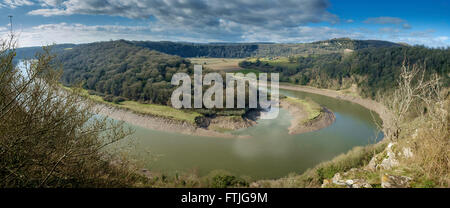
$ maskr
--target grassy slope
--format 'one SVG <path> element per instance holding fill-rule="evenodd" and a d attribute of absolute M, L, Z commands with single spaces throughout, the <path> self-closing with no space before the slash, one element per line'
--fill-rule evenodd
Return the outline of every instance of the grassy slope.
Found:
<path fill-rule="evenodd" d="M 314 119 L 318 117 L 321 113 L 321 108 L 318 104 L 311 100 L 304 100 L 296 98 L 290 97 L 286 97 L 285 100 L 291 104 L 295 105 L 299 105 L 299 107 L 303 108 L 308 113 L 308 117 L 302 122 L 306 122 Z"/>
<path fill-rule="evenodd" d="M 379 143 L 362 147 L 355 147 L 348 152 L 340 155 L 329 161 L 324 162 L 319 164 L 313 168 L 309 169 L 300 175 L 295 173 L 283 178 L 272 180 L 263 180 L 255 182 L 261 187 L 270 188 L 289 188 L 320 187 L 324 179 L 333 177 L 335 173 L 347 171 L 353 168 L 363 167 L 368 164 L 374 154 L 378 153 L 383 151 L 386 146 L 386 142 L 381 142 Z"/>

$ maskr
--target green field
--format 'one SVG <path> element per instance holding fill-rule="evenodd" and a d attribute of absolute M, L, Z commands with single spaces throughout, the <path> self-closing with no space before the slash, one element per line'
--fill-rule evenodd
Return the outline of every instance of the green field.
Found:
<path fill-rule="evenodd" d="M 260 75 L 258 74 L 262 72 L 259 71 L 254 69 L 241 69 L 243 70 L 236 71 L 235 74 L 237 73 L 241 73 L 245 75 L 249 73 L 253 73 L 257 75 Z"/>
<path fill-rule="evenodd" d="M 202 65 L 206 68 L 211 69 L 215 71 L 222 71 L 229 72 L 233 71 L 240 70 L 239 63 L 246 59 L 238 58 L 189 58 L 189 59 L 193 64 L 197 64 Z"/>
<path fill-rule="evenodd" d="M 279 57 L 277 58 L 252 58 L 247 60 L 247 61 L 255 63 L 258 59 L 263 64 L 268 64 L 271 66 L 278 67 L 276 66 L 292 69 L 296 69 L 298 65 L 297 63 L 293 62 L 292 63 L 290 62 L 288 57 Z"/>
<path fill-rule="evenodd" d="M 195 124 L 195 118 L 202 115 L 196 112 L 187 111 L 183 110 L 176 109 L 169 106 L 154 104 L 145 104 L 134 101 L 125 101 L 117 103 L 105 101 L 101 96 L 95 95 L 91 95 L 87 90 L 83 89 L 79 89 L 82 96 L 86 97 L 96 102 L 124 109 L 130 110 L 136 113 L 144 114 L 149 115 L 166 118 L 172 119 L 180 121 L 185 121 L 190 123 Z M 69 90 L 73 90 L 72 88 L 66 87 L 62 88 Z"/>

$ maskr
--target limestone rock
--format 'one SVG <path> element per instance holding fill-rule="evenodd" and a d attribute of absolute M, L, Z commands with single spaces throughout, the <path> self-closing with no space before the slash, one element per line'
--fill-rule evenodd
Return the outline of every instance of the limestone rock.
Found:
<path fill-rule="evenodd" d="M 399 165 L 399 161 L 398 161 L 396 156 L 392 149 L 395 144 L 396 143 L 389 143 L 385 151 L 386 151 L 386 157 L 384 158 L 379 166 L 384 169 L 386 170 L 391 169 Z"/>
<path fill-rule="evenodd" d="M 346 185 L 351 186 L 355 183 L 354 182 L 353 180 L 347 180 L 345 181 Z"/>
<path fill-rule="evenodd" d="M 381 183 L 381 187 L 384 188 L 409 188 L 410 186 L 410 184 L 409 184 L 412 179 L 409 177 L 404 176 L 400 176 L 386 175 L 386 174 L 382 176 Z"/>
<path fill-rule="evenodd" d="M 324 179 L 323 184 L 322 183 L 321 188 L 326 188 L 330 186 L 332 182 L 332 181 L 328 179 Z"/>
<path fill-rule="evenodd" d="M 375 155 L 374 158 L 373 156 L 369 163 L 364 169 L 370 171 L 375 171 L 377 168 L 378 164 L 376 162 L 377 160 Z"/>
<path fill-rule="evenodd" d="M 409 158 L 413 157 L 413 153 L 411 149 L 412 148 L 406 147 L 404 148 L 403 149 L 403 155 L 405 158 Z"/>
<path fill-rule="evenodd" d="M 332 179 L 332 182 L 337 185 L 345 186 L 347 185 L 343 179 L 342 181 L 342 177 L 340 173 L 336 173 Z"/>
<path fill-rule="evenodd" d="M 353 169 L 348 172 L 342 173 L 344 174 L 338 173 L 337 172 L 331 180 L 324 180 L 322 187 L 328 187 L 333 184 L 349 188 L 372 188 L 372 186 L 366 181 L 362 179 L 344 179 L 343 177 L 350 175 L 350 172 L 355 172 L 359 170 L 357 169 Z"/>
<path fill-rule="evenodd" d="M 355 179 L 357 180 L 354 180 L 352 185 L 351 188 L 372 188 L 372 187 L 369 183 L 364 180 L 360 179 Z"/>

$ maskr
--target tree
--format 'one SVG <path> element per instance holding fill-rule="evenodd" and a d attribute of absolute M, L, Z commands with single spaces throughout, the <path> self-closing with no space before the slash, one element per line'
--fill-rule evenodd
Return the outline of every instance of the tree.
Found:
<path fill-rule="evenodd" d="M 12 64 L 15 54 L 15 42 L 13 36 L 11 39 L 2 41 L 0 51 L 0 187 L 99 187 L 130 186 L 135 180 L 134 175 L 123 160 L 118 160 L 115 156 L 104 151 L 105 147 L 130 135 L 131 131 L 124 128 L 121 122 L 109 121 L 105 118 L 94 117 L 96 111 L 93 103 L 83 98 L 79 90 L 64 90 L 59 83 L 61 71 L 51 67 L 50 63 L 53 58 L 49 53 L 50 48 L 44 46 L 44 53 L 38 54 L 35 61 L 29 61 L 22 70 Z"/>
<path fill-rule="evenodd" d="M 425 102 L 430 108 L 434 100 L 431 98 L 430 93 L 434 92 L 440 83 L 438 75 L 432 76 L 432 79 L 425 80 L 425 73 L 426 65 L 414 64 L 411 66 L 404 61 L 401 70 L 397 83 L 397 88 L 391 93 L 387 93 L 387 95 L 383 96 L 382 100 L 389 111 L 390 115 L 386 123 L 383 125 L 384 131 L 387 137 L 394 140 L 398 140 L 402 129 L 401 125 L 404 123 L 413 105 L 418 102 Z"/>

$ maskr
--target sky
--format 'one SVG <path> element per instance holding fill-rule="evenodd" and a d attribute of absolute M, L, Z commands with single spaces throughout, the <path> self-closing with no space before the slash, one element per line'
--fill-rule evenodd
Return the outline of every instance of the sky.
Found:
<path fill-rule="evenodd" d="M 366 40 L 382 40 L 434 47 L 450 47 L 450 0 L 378 0 L 374 1 L 358 0 L 202 0 L 0 0 L 0 38 L 6 37 L 10 32 L 10 22 L 9 15 L 13 16 L 13 31 L 18 36 L 19 47 L 36 46 L 65 43 L 83 43 L 121 39 L 132 40 L 207 42 L 257 42 L 300 43 L 345 37 Z"/>

